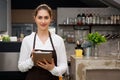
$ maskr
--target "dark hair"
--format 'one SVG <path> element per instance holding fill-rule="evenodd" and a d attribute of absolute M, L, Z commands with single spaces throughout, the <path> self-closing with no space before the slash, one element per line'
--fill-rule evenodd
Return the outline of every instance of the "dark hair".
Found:
<path fill-rule="evenodd" d="M 52 19 L 52 9 L 46 4 L 42 4 L 40 5 L 36 8 L 34 12 L 34 16 L 37 16 L 38 11 L 43 9 L 47 11 L 48 11 L 49 14 Z"/>

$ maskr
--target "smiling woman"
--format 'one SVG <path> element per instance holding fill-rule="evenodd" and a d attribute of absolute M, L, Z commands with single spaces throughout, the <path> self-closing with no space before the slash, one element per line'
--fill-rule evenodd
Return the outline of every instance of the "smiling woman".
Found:
<path fill-rule="evenodd" d="M 67 57 L 65 48 L 64 41 L 60 36 L 54 33 L 52 33 L 49 31 L 49 27 L 52 20 L 52 10 L 49 6 L 45 4 L 41 4 L 35 9 L 34 18 L 35 22 L 37 26 L 37 31 L 32 33 L 24 38 L 22 42 L 20 53 L 18 64 L 18 67 L 21 72 L 28 72 L 27 77 L 26 75 L 26 80 L 41 80 L 39 79 L 48 80 L 59 80 L 59 76 L 62 76 L 66 71 L 68 67 L 67 64 Z M 44 53 L 45 55 L 47 51 L 52 53 L 52 59 L 50 64 L 47 60 L 48 59 L 43 59 L 43 61 L 39 60 L 39 58 L 36 62 L 36 65 L 34 65 L 34 57 L 33 53 L 37 52 L 35 51 L 39 51 L 46 52 Z"/>

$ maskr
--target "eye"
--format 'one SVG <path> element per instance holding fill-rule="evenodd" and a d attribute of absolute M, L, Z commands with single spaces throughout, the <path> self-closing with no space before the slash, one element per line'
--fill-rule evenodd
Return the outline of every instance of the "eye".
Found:
<path fill-rule="evenodd" d="M 42 16 L 39 16 L 38 19 L 42 19 Z"/>
<path fill-rule="evenodd" d="M 49 17 L 47 16 L 43 17 L 46 19 L 49 19 Z"/>

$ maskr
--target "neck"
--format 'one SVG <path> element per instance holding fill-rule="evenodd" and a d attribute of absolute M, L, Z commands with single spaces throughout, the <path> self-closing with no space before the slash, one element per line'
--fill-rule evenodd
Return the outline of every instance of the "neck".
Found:
<path fill-rule="evenodd" d="M 41 37 L 48 37 L 49 35 L 49 31 L 47 30 L 43 31 L 37 31 L 38 36 Z"/>
<path fill-rule="evenodd" d="M 37 34 L 44 35 L 48 34 L 49 31 L 47 30 L 39 30 L 38 28 L 37 33 Z"/>

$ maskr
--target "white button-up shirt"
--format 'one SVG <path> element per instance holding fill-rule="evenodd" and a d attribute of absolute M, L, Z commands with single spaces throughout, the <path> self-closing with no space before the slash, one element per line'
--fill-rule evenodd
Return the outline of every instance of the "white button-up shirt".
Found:
<path fill-rule="evenodd" d="M 57 58 L 57 66 L 54 67 L 53 70 L 50 71 L 53 75 L 58 76 L 62 76 L 63 73 L 65 73 L 68 67 L 67 64 L 67 59 L 65 47 L 63 39 L 58 35 L 54 33 L 51 33 L 51 37 L 53 42 L 54 47 L 55 47 Z M 28 71 L 30 69 L 34 66 L 33 62 L 30 56 L 33 49 L 33 45 L 35 32 L 32 33 L 24 38 L 22 42 L 20 53 L 19 57 L 18 66 L 19 70 L 22 72 Z M 48 50 L 53 50 L 52 45 L 50 41 L 50 38 L 48 38 L 44 44 L 43 44 L 39 38 L 38 39 L 38 35 L 36 35 L 36 38 L 35 49 Z"/>

